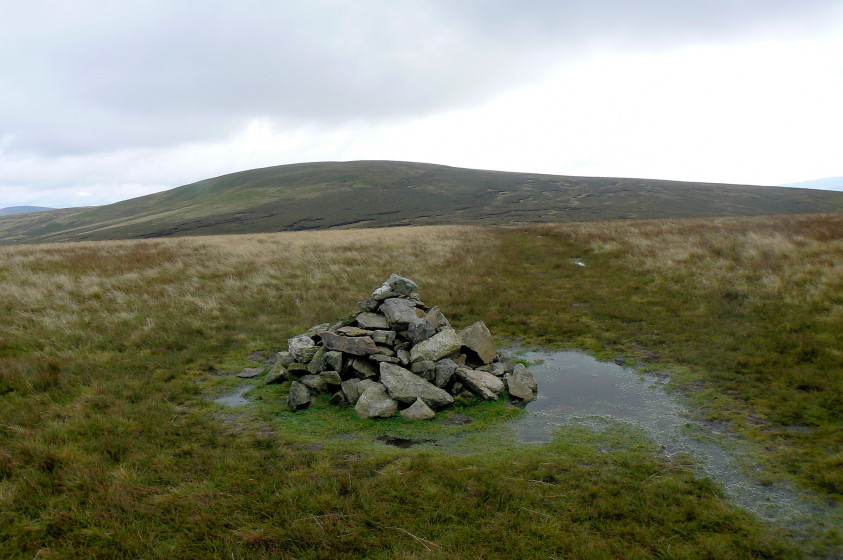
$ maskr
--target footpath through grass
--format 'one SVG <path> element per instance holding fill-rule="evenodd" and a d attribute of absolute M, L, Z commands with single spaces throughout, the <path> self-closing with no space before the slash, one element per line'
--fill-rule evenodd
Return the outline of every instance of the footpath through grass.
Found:
<path fill-rule="evenodd" d="M 411 276 L 458 327 L 482 317 L 494 333 L 643 359 L 690 371 L 682 378 L 704 388 L 710 414 L 732 420 L 754 437 L 769 438 L 771 450 L 802 454 L 784 464 L 800 479 L 836 497 L 840 476 L 825 471 L 840 463 L 839 383 L 824 368 L 837 363 L 840 337 L 840 220 L 839 216 L 562 226 L 505 230 L 443 227 L 72 244 L 0 248 L 0 556 L 12 558 L 233 558 L 528 558 L 716 558 L 799 557 L 801 553 L 746 514 L 728 505 L 710 482 L 695 479 L 683 464 L 659 457 L 647 441 L 630 434 L 596 435 L 571 428 L 544 446 L 514 446 L 494 419 L 514 412 L 488 405 L 472 411 L 480 420 L 464 428 L 447 427 L 445 414 L 432 428 L 439 436 L 467 442 L 458 454 L 427 445 L 405 451 L 371 443 L 379 432 L 417 434 L 399 422 L 357 421 L 349 410 L 328 412 L 325 404 L 297 416 L 279 409 L 269 388 L 252 391 L 252 407 L 227 410 L 211 402 L 207 394 L 231 389 L 231 380 L 217 377 L 238 371 L 249 351 L 281 348 L 286 338 L 318 322 L 343 315 L 392 271 Z M 782 292 L 775 293 L 776 276 L 744 277 L 739 309 L 719 321 L 729 306 L 714 299 L 704 256 L 719 252 L 730 284 L 750 238 L 762 244 L 773 237 L 785 251 L 764 262 L 781 263 Z M 778 346 L 793 339 L 755 321 L 766 310 L 778 324 L 802 313 L 802 365 L 790 368 L 794 353 Z M 660 248 L 634 244 L 661 240 L 672 247 L 684 240 L 711 240 L 678 266 L 659 262 Z M 759 359 L 754 369 L 729 365 L 727 358 Z M 731 347 L 716 346 L 739 329 L 743 333 Z M 807 265 L 811 281 L 790 277 Z M 502 434 L 472 442 L 472 432 Z"/>

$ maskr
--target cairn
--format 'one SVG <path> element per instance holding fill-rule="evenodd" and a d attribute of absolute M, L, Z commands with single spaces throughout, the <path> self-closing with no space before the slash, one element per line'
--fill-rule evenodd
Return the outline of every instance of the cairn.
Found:
<path fill-rule="evenodd" d="M 499 354 L 489 331 L 481 320 L 458 332 L 452 328 L 438 306 L 428 307 L 421 301 L 416 282 L 393 273 L 367 300 L 357 303 L 361 310 L 334 324 L 324 323 L 288 340 L 288 349 L 278 353 L 277 360 L 264 381 L 269 384 L 290 381 L 287 405 L 294 410 L 308 407 L 319 393 L 331 394 L 330 404 L 353 406 L 359 417 L 389 417 L 399 413 L 407 420 L 423 420 L 433 418 L 436 410 L 453 405 L 455 398 L 496 400 L 506 392 L 516 401 L 525 402 L 535 399 L 537 387 L 533 376 L 525 366 Z"/>

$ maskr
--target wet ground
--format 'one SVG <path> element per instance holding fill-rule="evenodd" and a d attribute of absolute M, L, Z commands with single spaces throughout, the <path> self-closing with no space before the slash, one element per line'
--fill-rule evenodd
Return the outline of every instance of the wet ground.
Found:
<path fill-rule="evenodd" d="M 750 473 L 761 470 L 752 458 L 757 451 L 750 444 L 722 431 L 716 426 L 693 419 L 679 399 L 663 391 L 664 378 L 639 373 L 612 363 L 600 362 L 585 353 L 566 351 L 549 351 L 509 349 L 514 356 L 528 361 L 538 384 L 538 398 L 525 406 L 527 414 L 511 425 L 521 440 L 527 442 L 549 441 L 558 427 L 572 424 L 585 425 L 596 430 L 609 429 L 618 422 L 628 423 L 641 428 L 668 455 L 683 453 L 690 457 L 699 473 L 719 483 L 732 501 L 763 518 L 789 528 L 799 540 L 809 542 L 822 536 L 827 530 L 843 526 L 843 510 L 805 492 L 797 490 L 787 480 L 755 479 Z"/>
<path fill-rule="evenodd" d="M 381 435 L 376 437 L 374 441 L 401 448 L 407 448 L 426 443 L 431 443 L 436 440 L 431 439 L 415 438 L 408 438 L 389 435 Z"/>
<path fill-rule="evenodd" d="M 252 389 L 253 385 L 244 385 L 239 387 L 232 393 L 214 399 L 215 403 L 233 407 L 240 406 L 250 403 L 249 399 L 245 398 L 245 393 Z"/>
<path fill-rule="evenodd" d="M 641 429 L 668 457 L 678 453 L 690 458 L 699 475 L 708 477 L 721 485 L 732 502 L 791 532 L 797 541 L 807 545 L 823 541 L 830 531 L 843 527 L 843 508 L 815 496 L 811 492 L 794 488 L 788 481 L 756 476 L 763 470 L 758 459 L 760 451 L 749 442 L 743 441 L 725 427 L 695 419 L 679 399 L 663 390 L 667 377 L 645 374 L 608 362 L 600 362 L 583 352 L 539 350 L 509 347 L 506 352 L 527 362 L 538 383 L 538 398 L 525 406 L 525 415 L 509 425 L 520 441 L 530 443 L 548 442 L 560 427 L 568 425 L 585 426 L 597 432 L 618 429 L 619 423 Z M 240 407 L 251 402 L 244 395 L 255 386 L 245 383 L 213 401 L 228 407 Z M 404 448 L 437 442 L 430 439 L 417 439 L 386 435 L 374 439 L 378 443 Z M 469 415 L 458 415 L 445 422 L 465 425 L 473 420 Z"/>

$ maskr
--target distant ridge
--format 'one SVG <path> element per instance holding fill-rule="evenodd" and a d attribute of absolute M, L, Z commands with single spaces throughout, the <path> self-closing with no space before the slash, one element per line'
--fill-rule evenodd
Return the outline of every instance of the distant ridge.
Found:
<path fill-rule="evenodd" d="M 52 209 L 47 207 L 33 206 L 11 206 L 13 207 L 0 208 L 0 215 L 5 215 L 18 214 L 50 210 Z"/>
<path fill-rule="evenodd" d="M 815 189 L 830 190 L 843 191 L 843 177 L 827 177 L 829 178 L 824 178 L 787 184 L 782 186 L 791 187 L 808 188 Z"/>
<path fill-rule="evenodd" d="M 552 222 L 711 216 L 843 212 L 843 193 L 791 188 L 637 179 L 578 177 L 477 170 L 419 163 L 386 161 L 354 161 L 293 164 L 238 172 L 106 206 L 68 209 L 0 217 L 0 240 L 1 244 L 286 231 L 290 230 L 373 227 L 428 224 L 474 224 L 507 225 L 525 222 Z"/>

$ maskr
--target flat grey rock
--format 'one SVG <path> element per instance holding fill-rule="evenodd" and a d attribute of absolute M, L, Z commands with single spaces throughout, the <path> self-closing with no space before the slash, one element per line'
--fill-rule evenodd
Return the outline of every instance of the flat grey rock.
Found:
<path fill-rule="evenodd" d="M 324 392 L 327 388 L 328 383 L 326 379 L 320 375 L 312 374 L 302 376 L 299 380 L 299 382 L 307 387 L 312 392 Z"/>
<path fill-rule="evenodd" d="M 418 320 L 415 304 L 409 300 L 401 298 L 388 298 L 381 305 L 380 310 L 384 315 L 389 325 L 392 330 L 400 331 L 407 330 L 410 323 Z"/>
<path fill-rule="evenodd" d="M 395 343 L 397 333 L 395 331 L 387 330 L 376 330 L 371 335 L 376 344 L 380 344 L 389 346 L 393 346 Z"/>
<path fill-rule="evenodd" d="M 474 370 L 464 367 L 459 367 L 455 372 L 457 379 L 467 388 L 473 393 L 476 394 L 486 400 L 496 400 L 505 387 L 503 381 L 490 373 Z"/>
<path fill-rule="evenodd" d="M 434 384 L 439 387 L 445 387 L 451 380 L 457 368 L 459 367 L 457 363 L 447 357 L 435 362 L 434 374 L 435 374 Z"/>
<path fill-rule="evenodd" d="M 311 401 L 311 396 L 307 387 L 301 383 L 293 381 L 290 386 L 287 398 L 287 405 L 293 410 L 297 410 L 308 407 Z"/>
<path fill-rule="evenodd" d="M 372 312 L 376 311 L 380 303 L 379 301 L 372 298 L 366 299 L 368 300 L 358 302 L 357 304 L 361 311 L 368 312 Z"/>
<path fill-rule="evenodd" d="M 387 330 L 390 328 L 386 318 L 382 315 L 369 312 L 364 312 L 357 315 L 356 320 L 358 326 L 365 329 L 382 330 Z"/>
<path fill-rule="evenodd" d="M 384 283 L 371 294 L 371 298 L 378 301 L 383 300 L 389 297 L 402 296 L 409 296 L 413 293 L 418 291 L 418 287 L 416 283 L 409 279 L 393 273 L 389 277 Z"/>
<path fill-rule="evenodd" d="M 344 395 L 346 400 L 353 406 L 355 405 L 360 395 L 358 385 L 358 381 L 355 379 L 349 379 L 341 383 L 341 390 Z"/>
<path fill-rule="evenodd" d="M 428 360 L 421 360 L 411 364 L 411 372 L 421 377 L 430 382 L 434 382 L 435 378 L 435 374 L 436 362 Z"/>
<path fill-rule="evenodd" d="M 417 318 L 408 324 L 408 337 L 414 346 L 416 345 L 432 336 L 437 332 L 434 326 L 424 318 Z"/>
<path fill-rule="evenodd" d="M 366 378 L 376 377 L 378 372 L 375 365 L 366 358 L 358 357 L 352 360 L 351 367 L 359 376 Z"/>
<path fill-rule="evenodd" d="M 276 363 L 280 363 L 285 368 L 290 366 L 291 364 L 296 362 L 296 360 L 289 351 L 282 351 L 277 353 Z"/>
<path fill-rule="evenodd" d="M 262 374 L 265 368 L 245 368 L 235 376 L 241 378 L 247 379 L 256 377 Z"/>
<path fill-rule="evenodd" d="M 400 412 L 400 414 L 405 420 L 422 421 L 431 419 L 435 417 L 435 413 L 421 398 L 417 398 L 415 402 L 408 408 Z"/>
<path fill-rule="evenodd" d="M 339 328 L 336 332 L 345 336 L 353 337 L 360 336 L 371 336 L 373 333 L 373 331 L 353 326 L 347 326 Z"/>
<path fill-rule="evenodd" d="M 343 356 L 341 352 L 337 351 L 327 351 L 325 357 L 325 361 L 327 365 L 331 370 L 336 371 L 342 371 L 343 367 Z"/>
<path fill-rule="evenodd" d="M 278 384 L 282 383 L 287 380 L 287 374 L 286 370 L 280 363 L 276 362 L 276 363 L 270 370 L 264 379 L 264 384 Z"/>
<path fill-rule="evenodd" d="M 454 329 L 447 327 L 430 338 L 412 347 L 410 354 L 410 358 L 412 362 L 423 360 L 437 361 L 459 350 L 462 346 L 462 340 Z"/>
<path fill-rule="evenodd" d="M 396 357 L 384 355 L 385 354 L 374 354 L 369 356 L 369 359 L 375 362 L 384 363 L 386 362 L 396 364 L 400 363 L 400 359 Z"/>
<path fill-rule="evenodd" d="M 339 373 L 336 371 L 327 370 L 329 371 L 323 371 L 319 374 L 325 381 L 329 385 L 336 386 L 340 386 L 342 382 L 342 379 Z"/>
<path fill-rule="evenodd" d="M 382 417 L 389 417 L 395 415 L 398 409 L 398 403 L 390 397 L 385 387 L 379 383 L 373 383 L 360 395 L 355 405 L 355 411 L 359 417 L 363 418 Z"/>
<path fill-rule="evenodd" d="M 343 336 L 323 330 L 320 334 L 325 349 L 333 351 L 339 351 L 348 354 L 361 356 L 378 353 L 379 351 L 371 337 L 367 336 L 351 337 Z"/>
<path fill-rule="evenodd" d="M 324 346 L 322 347 L 318 347 L 317 351 L 309 363 L 308 368 L 309 372 L 313 374 L 317 374 L 327 369 L 326 356 L 327 351 Z"/>
<path fill-rule="evenodd" d="M 450 325 L 448 321 L 438 306 L 433 306 L 428 312 L 425 317 L 425 318 L 437 331 L 444 327 L 449 327 Z"/>
<path fill-rule="evenodd" d="M 495 345 L 490 332 L 486 326 L 482 321 L 477 321 L 459 333 L 464 346 L 476 354 L 484 364 L 489 364 L 495 359 L 497 352 Z"/>
<path fill-rule="evenodd" d="M 537 386 L 535 379 L 531 372 L 521 363 L 517 363 L 514 367 L 513 372 L 505 374 L 505 379 L 510 395 L 526 401 L 532 401 L 535 397 Z"/>
<path fill-rule="evenodd" d="M 361 394 L 369 387 L 377 383 L 377 382 L 371 379 L 361 379 L 363 380 L 358 380 L 357 385 L 359 394 Z"/>
<path fill-rule="evenodd" d="M 291 381 L 299 379 L 302 375 L 307 375 L 309 372 L 307 364 L 298 363 L 294 363 L 287 367 L 287 376 Z"/>
<path fill-rule="evenodd" d="M 330 324 L 326 322 L 327 323 L 322 323 L 313 326 L 304 333 L 302 334 L 311 337 L 322 331 L 327 330 L 330 326 Z"/>
<path fill-rule="evenodd" d="M 390 396 L 395 400 L 407 403 L 412 403 L 419 397 L 430 407 L 442 407 L 453 404 L 453 397 L 442 389 L 428 382 L 422 378 L 399 366 L 384 361 L 380 366 L 380 381 L 386 388 Z"/>
<path fill-rule="evenodd" d="M 378 354 L 382 354 L 388 356 L 395 356 L 396 354 L 394 350 L 390 347 L 385 345 L 377 344 L 376 344 L 379 350 Z"/>
<path fill-rule="evenodd" d="M 310 361 L 317 351 L 316 346 L 312 338 L 306 335 L 299 335 L 288 340 L 288 351 L 293 357 L 295 362 L 302 363 L 307 363 Z"/>

